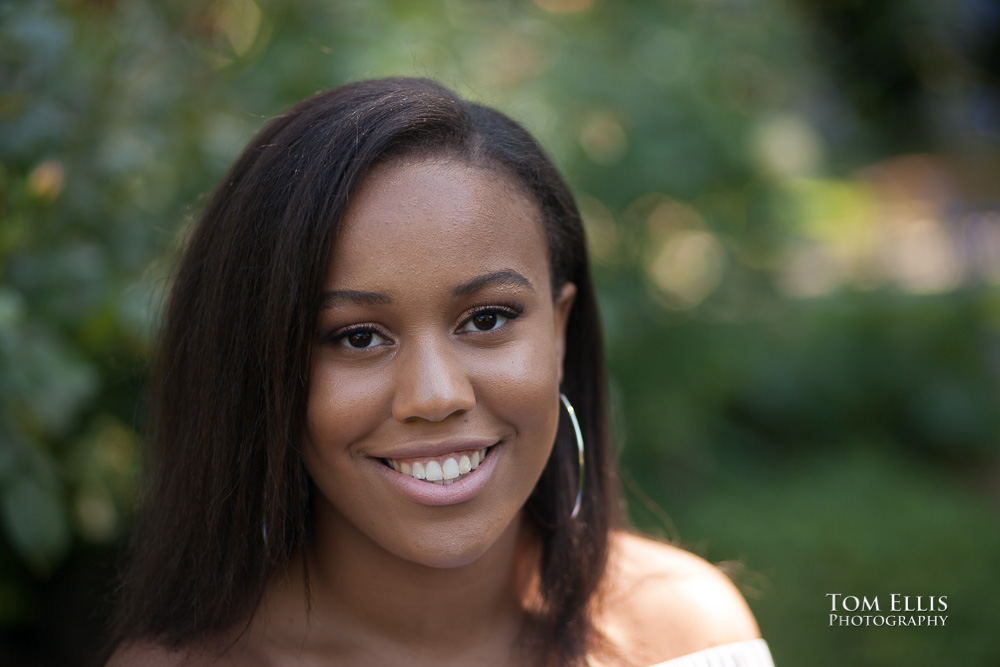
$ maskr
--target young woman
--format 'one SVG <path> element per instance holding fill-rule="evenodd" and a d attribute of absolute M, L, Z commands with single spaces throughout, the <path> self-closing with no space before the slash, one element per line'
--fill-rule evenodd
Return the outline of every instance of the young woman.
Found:
<path fill-rule="evenodd" d="M 153 391 L 147 490 L 138 516 L 132 564 L 123 581 L 112 665 L 650 665 L 687 655 L 678 665 L 706 664 L 711 656 L 729 656 L 742 665 L 772 664 L 748 607 L 731 583 L 711 565 L 675 547 L 631 535 L 621 528 L 607 432 L 605 376 L 599 321 L 580 218 L 570 191 L 535 141 L 516 123 L 428 81 L 396 79 L 355 83 L 306 100 L 272 122 L 252 141 L 211 198 L 178 269 L 162 335 Z"/>

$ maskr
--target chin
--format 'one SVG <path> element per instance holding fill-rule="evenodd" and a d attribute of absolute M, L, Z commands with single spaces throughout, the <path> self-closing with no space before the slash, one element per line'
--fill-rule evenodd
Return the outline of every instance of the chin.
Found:
<path fill-rule="evenodd" d="M 420 554 L 421 558 L 415 562 L 426 567 L 437 569 L 453 569 L 471 565 L 483 557 L 488 549 L 468 549 L 460 551 L 445 551 L 427 552 Z"/>
<path fill-rule="evenodd" d="M 490 530 L 463 530 L 452 525 L 447 526 L 429 527 L 428 531 L 405 545 L 399 545 L 400 549 L 392 549 L 397 556 L 426 567 L 441 569 L 459 568 L 470 565 L 489 555 L 493 549 L 505 550 L 511 546 L 510 541 L 516 539 L 519 513 L 515 513 L 508 521 L 497 520 Z"/>

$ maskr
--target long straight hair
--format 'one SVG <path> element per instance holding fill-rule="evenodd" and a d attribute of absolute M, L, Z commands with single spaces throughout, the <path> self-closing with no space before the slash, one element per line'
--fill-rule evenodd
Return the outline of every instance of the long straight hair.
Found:
<path fill-rule="evenodd" d="M 536 141 L 522 127 L 497 111 L 464 100 L 434 82 L 416 79 L 387 79 L 350 84 L 309 98 L 272 121 L 250 143 L 212 195 L 187 244 L 174 281 L 154 362 L 145 490 L 138 509 L 130 565 L 123 577 L 113 636 L 115 642 L 146 640 L 177 648 L 230 629 L 254 614 L 269 578 L 310 538 L 312 489 L 301 450 L 309 382 L 309 354 L 330 254 L 342 216 L 365 176 L 377 163 L 406 156 L 445 155 L 501 171 L 523 184 L 542 211 L 554 294 L 568 280 L 578 287 L 568 323 L 562 390 L 575 405 L 586 446 L 584 497 L 578 518 L 570 520 L 578 479 L 575 438 L 567 423 L 561 423 L 554 450 L 526 507 L 541 536 L 540 606 L 527 629 L 525 644 L 541 663 L 575 664 L 584 661 L 592 633 L 589 604 L 606 568 L 609 529 L 616 520 L 617 494 L 609 450 L 603 344 L 581 217 L 568 187 Z"/>

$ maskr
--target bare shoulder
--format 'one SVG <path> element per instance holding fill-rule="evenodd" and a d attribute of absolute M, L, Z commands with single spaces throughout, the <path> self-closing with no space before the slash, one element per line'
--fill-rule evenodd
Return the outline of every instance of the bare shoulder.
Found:
<path fill-rule="evenodd" d="M 201 651 L 180 649 L 174 649 L 152 642 L 134 642 L 123 645 L 117 649 L 108 662 L 105 667 L 227 667 L 235 663 L 228 656 L 222 656 Z"/>
<path fill-rule="evenodd" d="M 758 626 L 744 598 L 726 575 L 707 561 L 678 547 L 622 531 L 613 533 L 607 577 L 601 599 L 598 625 L 609 640 L 641 664 L 652 664 L 716 646 L 760 637 Z"/>
<path fill-rule="evenodd" d="M 181 651 L 175 651 L 151 642 L 134 642 L 119 647 L 112 656 L 105 667 L 137 667 L 141 666 L 158 667 L 178 667 L 182 665 L 191 665 L 187 655 Z"/>

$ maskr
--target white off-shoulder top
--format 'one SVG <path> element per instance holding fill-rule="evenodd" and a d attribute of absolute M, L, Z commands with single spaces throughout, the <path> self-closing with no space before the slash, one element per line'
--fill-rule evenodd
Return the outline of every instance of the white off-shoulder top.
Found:
<path fill-rule="evenodd" d="M 651 667 L 774 667 L 773 661 L 766 643 L 764 639 L 755 639 L 718 646 L 656 664 Z"/>

